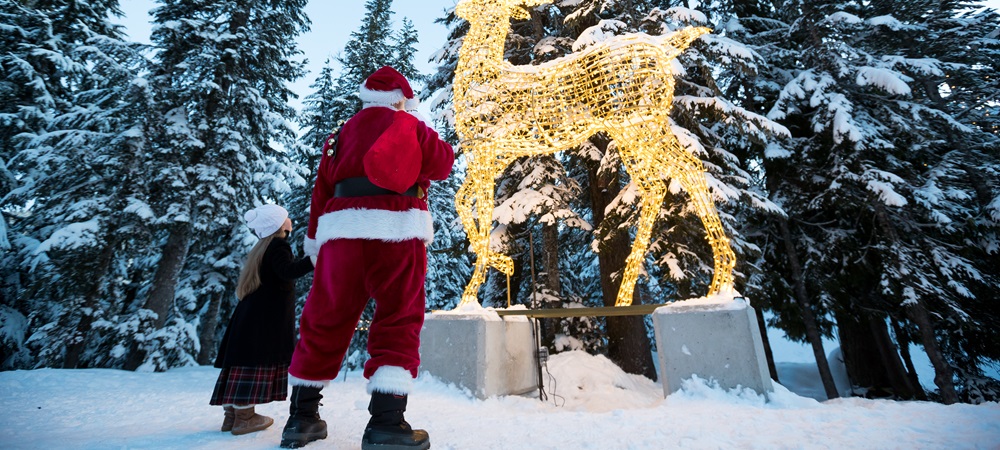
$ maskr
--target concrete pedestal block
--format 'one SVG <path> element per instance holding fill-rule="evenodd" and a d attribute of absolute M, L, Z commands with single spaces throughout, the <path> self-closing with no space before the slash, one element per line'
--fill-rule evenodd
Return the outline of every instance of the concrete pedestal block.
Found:
<path fill-rule="evenodd" d="M 482 399 L 494 396 L 522 394 L 538 388 L 534 359 L 534 340 L 530 323 L 525 317 L 513 317 L 502 319 L 495 313 L 483 309 L 483 313 L 467 314 L 448 312 L 427 314 L 421 333 L 421 364 L 419 370 L 430 374 L 444 381 L 467 389 L 476 397 Z"/>
<path fill-rule="evenodd" d="M 659 376 L 666 396 L 680 389 L 682 381 L 695 375 L 704 379 L 715 379 L 725 390 L 739 386 L 752 389 L 761 394 L 773 391 L 757 320 L 753 309 L 741 298 L 717 296 L 677 302 L 656 309 L 653 314 L 653 321 L 659 361 Z"/>

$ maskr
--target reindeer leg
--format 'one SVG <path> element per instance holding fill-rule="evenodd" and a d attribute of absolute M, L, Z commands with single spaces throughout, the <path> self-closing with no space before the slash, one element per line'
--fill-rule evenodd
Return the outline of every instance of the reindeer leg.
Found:
<path fill-rule="evenodd" d="M 481 221 L 480 224 L 484 238 L 485 246 L 484 250 L 488 256 L 484 261 L 490 266 L 509 276 L 513 274 L 513 260 L 507 255 L 492 250 L 489 245 L 492 228 L 492 217 L 495 200 L 495 178 L 492 173 L 489 178 L 490 180 L 490 189 L 484 189 L 483 193 L 484 197 L 482 205 L 489 205 L 484 208 L 487 212 L 486 216 L 488 220 Z"/>
<path fill-rule="evenodd" d="M 474 206 L 478 180 L 468 176 L 456 195 L 456 208 L 473 251 L 477 256 L 472 276 L 464 291 L 459 306 L 471 303 L 478 303 L 478 291 L 485 277 L 485 267 L 481 267 L 486 255 L 482 253 L 479 235 L 479 228 L 476 223 L 476 209 L 479 205 Z"/>
<path fill-rule="evenodd" d="M 661 180 L 636 180 L 639 186 L 642 197 L 640 205 L 640 217 L 635 238 L 623 272 L 622 279 L 615 306 L 629 306 L 632 302 L 635 286 L 650 242 L 652 230 L 657 214 L 666 192 L 666 188 Z M 634 178 L 640 174 L 633 174 Z"/>
<path fill-rule="evenodd" d="M 476 255 L 476 260 L 470 280 L 465 289 L 459 306 L 472 303 L 478 303 L 478 292 L 486 277 L 487 270 L 491 261 L 489 246 L 490 233 L 492 222 L 494 181 L 487 169 L 482 167 L 479 158 L 471 157 L 469 161 L 466 180 L 460 189 L 456 198 L 456 205 L 469 240 L 471 249 Z M 471 150 L 470 155 L 480 155 Z"/>
<path fill-rule="evenodd" d="M 513 262 L 511 258 L 490 248 L 490 237 L 493 224 L 492 217 L 495 204 L 495 180 L 496 174 L 499 170 L 494 166 L 483 178 L 489 181 L 482 181 L 488 184 L 488 188 L 484 188 L 479 194 L 483 197 L 477 201 L 477 206 L 482 211 L 482 215 L 478 218 L 479 222 L 479 232 L 483 246 L 479 254 L 484 257 L 478 261 L 482 261 L 487 267 L 491 266 L 508 275 L 513 274 Z"/>
<path fill-rule="evenodd" d="M 706 229 L 707 238 L 713 250 L 714 260 L 714 270 L 713 279 L 707 295 L 732 292 L 734 288 L 734 280 L 733 273 L 736 257 L 730 245 L 714 203 L 707 186 L 705 173 L 701 161 L 689 153 L 684 152 L 678 164 L 682 169 L 677 171 L 677 179 L 691 198 L 698 215 Z"/>

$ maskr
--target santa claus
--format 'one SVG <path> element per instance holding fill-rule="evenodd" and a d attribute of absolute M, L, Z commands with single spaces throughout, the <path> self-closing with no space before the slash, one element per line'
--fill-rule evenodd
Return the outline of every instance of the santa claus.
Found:
<path fill-rule="evenodd" d="M 413 430 L 402 417 L 419 363 L 419 335 L 425 311 L 426 246 L 433 238 L 432 218 L 428 210 L 427 193 L 431 180 L 443 180 L 450 174 L 455 152 L 432 128 L 405 110 L 408 102 L 413 106 L 414 94 L 406 78 L 388 65 L 371 74 L 359 89 L 364 108 L 344 124 L 325 144 L 313 192 L 305 253 L 316 257 L 314 282 L 300 319 L 300 336 L 289 369 L 289 381 L 293 387 L 289 419 L 283 431 L 281 447 L 296 448 L 327 435 L 326 425 L 317 412 L 322 388 L 336 378 L 358 322 L 369 299 L 376 301 L 375 315 L 369 329 L 368 350 L 370 357 L 364 368 L 371 400 L 369 407 L 371 417 L 362 438 L 362 449 L 429 448 L 429 435 L 423 430 Z"/>

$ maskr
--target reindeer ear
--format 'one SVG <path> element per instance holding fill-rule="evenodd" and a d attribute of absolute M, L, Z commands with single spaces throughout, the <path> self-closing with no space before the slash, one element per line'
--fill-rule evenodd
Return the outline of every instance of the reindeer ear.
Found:
<path fill-rule="evenodd" d="M 702 35 L 711 33 L 712 29 L 705 27 L 689 27 L 677 31 L 667 36 L 664 41 L 673 48 L 666 49 L 668 59 L 672 59 L 678 56 Z"/>
<path fill-rule="evenodd" d="M 531 18 L 530 12 L 525 8 L 521 6 L 512 6 L 511 9 L 511 18 L 514 20 L 530 20 Z"/>

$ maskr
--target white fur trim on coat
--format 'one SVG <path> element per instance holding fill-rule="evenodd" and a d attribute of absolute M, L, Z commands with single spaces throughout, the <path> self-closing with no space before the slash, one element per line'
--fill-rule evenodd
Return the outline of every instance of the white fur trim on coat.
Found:
<path fill-rule="evenodd" d="M 394 211 L 374 209 L 349 209 L 330 212 L 324 214 L 319 218 L 316 233 L 316 240 L 319 246 L 330 240 L 337 239 L 369 239 L 390 242 L 401 242 L 412 239 L 419 239 L 430 245 L 433 240 L 433 220 L 429 211 L 414 208 L 406 211 Z"/>
<path fill-rule="evenodd" d="M 380 366 L 368 380 L 367 391 L 370 394 L 377 392 L 388 394 L 403 395 L 407 395 L 411 392 L 413 384 L 413 377 L 409 371 L 397 366 Z"/>
<path fill-rule="evenodd" d="M 363 83 L 359 88 L 359 97 L 366 106 L 382 106 L 391 107 L 395 105 L 399 102 L 406 99 L 405 95 L 401 89 L 397 89 L 390 91 L 380 91 L 368 89 Z"/>
<path fill-rule="evenodd" d="M 305 237 L 303 244 L 304 253 L 308 256 L 313 257 L 317 256 L 319 251 L 319 245 L 316 240 Z"/>
<path fill-rule="evenodd" d="M 330 380 L 307 380 L 296 377 L 289 373 L 288 376 L 288 381 L 291 386 L 300 386 L 309 387 L 324 388 L 330 384 Z"/>

